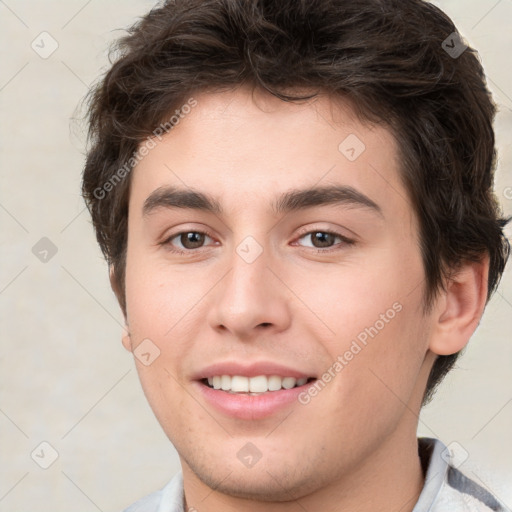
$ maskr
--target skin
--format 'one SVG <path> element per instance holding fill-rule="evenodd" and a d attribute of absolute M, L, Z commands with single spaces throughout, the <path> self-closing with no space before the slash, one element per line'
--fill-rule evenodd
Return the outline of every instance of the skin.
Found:
<path fill-rule="evenodd" d="M 382 510 L 412 510 L 423 485 L 423 476 L 417 452 L 416 429 L 424 388 L 436 354 L 454 353 L 464 347 L 478 323 L 486 298 L 487 259 L 462 266 L 426 315 L 423 306 L 425 283 L 418 238 L 418 223 L 399 175 L 398 147 L 387 127 L 361 123 L 346 103 L 321 96 L 304 104 L 288 103 L 263 93 L 242 87 L 229 92 L 196 94 L 197 106 L 145 156 L 132 172 L 126 273 L 127 333 L 122 342 L 131 352 L 145 339 L 150 339 L 161 353 L 148 367 L 135 359 L 142 386 L 154 413 L 180 455 L 187 505 L 201 511 Z M 397 302 L 402 310 L 306 405 L 295 402 L 265 419 L 251 421 L 233 418 L 216 410 L 198 392 L 192 376 L 207 365 L 223 361 L 273 361 L 319 377 L 350 347 L 353 340 Z M 381 213 L 353 204 L 323 205 L 277 215 L 270 208 L 272 199 L 292 189 L 334 184 L 348 186 L 366 195 L 380 207 Z M 144 216 L 142 207 L 149 195 L 163 185 L 185 188 L 213 194 L 224 209 L 222 214 L 186 209 L 161 207 Z M 352 133 L 365 143 L 366 150 L 352 163 L 338 149 L 339 143 Z M 252 236 L 264 250 L 254 262 L 246 263 L 235 250 L 246 236 Z M 263 456 L 252 468 L 244 467 L 236 454 L 248 441 L 254 444 Z M 202 247 L 186 249 L 177 233 L 210 231 Z M 335 237 L 323 250 L 310 231 L 334 231 L 354 241 L 351 245 Z M 170 252 L 171 247 L 190 251 L 185 255 Z"/>

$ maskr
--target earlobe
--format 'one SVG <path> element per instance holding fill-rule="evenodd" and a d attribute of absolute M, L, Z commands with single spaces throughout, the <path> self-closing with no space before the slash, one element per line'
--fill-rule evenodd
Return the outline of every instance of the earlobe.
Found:
<path fill-rule="evenodd" d="M 123 329 L 122 343 L 124 347 L 127 351 L 132 352 L 132 350 L 131 337 L 127 326 L 126 325 Z"/>
<path fill-rule="evenodd" d="M 446 286 L 446 290 L 442 292 L 438 301 L 438 309 L 436 313 L 436 321 L 429 347 L 431 351 L 438 355 L 448 355 L 456 353 L 464 348 L 479 324 L 487 300 L 488 284 L 489 259 L 486 255 L 480 262 L 466 262 L 461 267 L 450 279 Z"/>

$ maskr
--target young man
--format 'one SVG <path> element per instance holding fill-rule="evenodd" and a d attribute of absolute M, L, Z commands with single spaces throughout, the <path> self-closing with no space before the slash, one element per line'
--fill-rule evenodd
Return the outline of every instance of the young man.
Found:
<path fill-rule="evenodd" d="M 438 8 L 419 0 L 284 0 L 276 2 L 249 0 L 175 0 L 149 12 L 120 43 L 118 58 L 90 98 L 91 144 L 84 173 L 83 190 L 102 249 L 110 264 L 110 280 L 127 322 L 123 345 L 134 354 L 142 386 L 156 417 L 179 453 L 182 470 L 166 487 L 131 506 L 129 511 L 397 511 L 504 510 L 493 495 L 448 464 L 447 450 L 438 439 L 416 439 L 418 413 L 469 340 L 504 269 L 509 249 L 492 186 L 495 155 L 492 122 L 495 111 L 475 52 L 462 41 L 451 21 Z"/>

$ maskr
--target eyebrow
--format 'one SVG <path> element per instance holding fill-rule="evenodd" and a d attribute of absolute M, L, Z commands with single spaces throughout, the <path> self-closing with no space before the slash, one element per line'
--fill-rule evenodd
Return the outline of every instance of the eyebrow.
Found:
<path fill-rule="evenodd" d="M 271 203 L 272 213 L 277 214 L 301 210 L 317 206 L 332 205 L 346 205 L 361 208 L 369 209 L 382 216 L 382 211 L 378 204 L 364 194 L 349 186 L 331 185 L 330 186 L 295 189 L 285 192 Z M 209 194 L 190 189 L 165 186 L 154 190 L 146 199 L 143 206 L 143 215 L 147 216 L 162 208 L 172 208 L 191 209 L 208 212 L 218 215 L 222 214 L 223 210 L 218 200 Z"/>

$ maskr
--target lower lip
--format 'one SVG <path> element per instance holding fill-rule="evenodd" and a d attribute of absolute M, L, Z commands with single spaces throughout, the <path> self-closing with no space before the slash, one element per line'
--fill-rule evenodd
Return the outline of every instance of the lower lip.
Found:
<path fill-rule="evenodd" d="M 287 407 L 294 403 L 299 404 L 298 398 L 299 394 L 309 387 L 314 381 L 308 383 L 288 390 L 284 389 L 277 391 L 268 392 L 257 395 L 251 395 L 243 393 L 231 393 L 211 388 L 201 382 L 196 381 L 199 391 L 208 403 L 224 414 L 238 419 L 249 420 L 257 420 L 266 418 Z"/>

